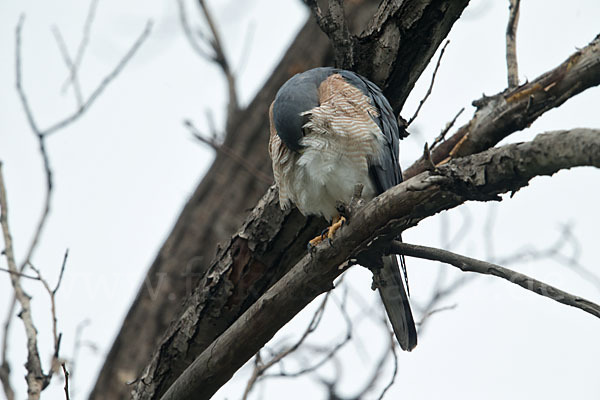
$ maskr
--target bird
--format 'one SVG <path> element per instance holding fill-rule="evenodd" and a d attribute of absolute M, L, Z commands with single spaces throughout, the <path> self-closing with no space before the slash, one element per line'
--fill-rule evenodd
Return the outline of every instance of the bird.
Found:
<path fill-rule="evenodd" d="M 269 109 L 270 130 L 269 149 L 275 182 L 279 192 L 280 207 L 285 210 L 295 205 L 304 216 L 312 215 L 321 216 L 331 223 L 326 236 L 330 239 L 345 221 L 345 217 L 340 215 L 337 204 L 350 204 L 357 183 L 363 186 L 362 199 L 369 200 L 402 182 L 402 173 L 399 162 L 399 140 L 408 135 L 404 128 L 400 128 L 391 106 L 379 87 L 363 76 L 351 71 L 329 67 L 320 67 L 296 74 L 280 87 Z M 379 267 L 374 269 L 374 284 L 378 290 L 397 340 L 403 350 L 410 351 L 418 344 L 415 324 L 396 255 L 382 256 Z M 309 246 L 315 246 L 326 235 L 321 235 L 310 241 Z M 406 278 L 404 257 L 399 258 Z"/>

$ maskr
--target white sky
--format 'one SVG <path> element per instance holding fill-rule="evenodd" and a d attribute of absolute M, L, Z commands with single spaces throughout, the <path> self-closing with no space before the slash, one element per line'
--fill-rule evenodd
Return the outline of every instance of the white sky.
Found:
<path fill-rule="evenodd" d="M 76 325 L 89 318 L 84 338 L 98 345 L 99 353 L 83 348 L 74 374 L 75 398 L 83 398 L 90 388 L 148 267 L 190 194 L 212 161 L 213 152 L 195 143 L 180 123 L 186 117 L 206 129 L 205 109 L 213 110 L 218 125 L 222 127 L 226 94 L 219 70 L 193 53 L 181 32 L 175 2 L 100 0 L 88 51 L 82 64 L 81 81 L 87 95 L 114 65 L 139 34 L 148 18 L 154 21 L 153 33 L 124 71 L 81 120 L 47 140 L 55 181 L 52 214 L 33 262 L 54 282 L 65 248 L 71 249 L 68 266 L 58 300 L 59 329 L 63 332 L 62 355 L 71 356 Z M 597 399 L 600 391 L 597 368 L 600 323 L 596 318 L 496 279 L 480 278 L 442 303 L 457 308 L 433 316 L 415 352 L 399 354 L 399 376 L 387 397 L 491 399 L 562 398 Z M 20 13 L 26 13 L 23 37 L 24 84 L 39 125 L 48 126 L 74 110 L 72 93 L 61 95 L 60 87 L 68 74 L 49 29 L 58 25 L 72 54 L 76 48 L 89 4 L 85 1 L 59 0 L 53 2 L 4 0 L 0 4 L 0 153 L 7 185 L 11 226 L 18 259 L 22 258 L 42 207 L 43 177 L 37 143 L 28 126 L 14 87 L 14 30 Z M 597 259 L 599 172 L 589 167 L 534 180 L 531 185 L 500 204 L 474 204 L 426 221 L 404 234 L 406 242 L 441 245 L 440 221 L 446 217 L 453 235 L 467 217 L 472 228 L 454 250 L 483 258 L 483 227 L 490 208 L 497 212 L 493 249 L 498 258 L 529 246 L 544 248 L 558 237 L 561 224 L 572 223 L 580 246 L 580 263 L 600 275 Z M 472 117 L 470 102 L 484 93 L 493 94 L 505 88 L 504 36 L 509 1 L 474 0 L 462 19 L 454 26 L 433 93 L 412 130 L 419 132 L 402 144 L 402 163 L 407 166 L 420 155 L 424 139 L 431 141 L 462 106 L 467 107 L 457 125 Z M 244 105 L 254 96 L 307 16 L 298 0 L 210 1 L 234 66 L 240 66 L 239 91 Z M 521 81 L 532 79 L 561 62 L 577 48 L 583 47 L 599 33 L 600 3 L 593 0 L 523 0 L 517 41 Z M 580 95 L 536 121 L 528 131 L 512 135 L 511 141 L 528 140 L 542 131 L 575 127 L 600 127 L 599 88 Z M 349 396 L 362 385 L 381 348 L 383 335 L 370 321 L 363 322 L 354 335 L 363 337 L 364 350 L 350 344 L 343 353 L 344 375 L 339 391 Z M 553 260 L 517 263 L 511 267 L 596 302 L 600 301 L 600 289 Z M 408 259 L 412 295 L 416 304 L 429 298 L 438 268 L 447 269 L 449 281 L 462 274 L 430 262 Z M 322 398 L 322 387 L 310 380 L 274 380 L 266 385 L 263 398 Z M 37 282 L 24 282 L 33 297 L 34 316 L 39 325 L 41 353 L 45 361 L 51 354 L 50 319 L 46 295 Z M 16 318 L 10 338 L 13 385 L 23 399 L 25 348 L 22 323 Z M 369 303 L 375 302 L 368 271 L 355 268 L 346 280 Z M 345 332 L 337 308 L 331 307 L 317 337 L 338 339 Z M 244 368 L 216 395 L 216 399 L 240 398 L 250 369 Z M 428 86 L 432 68 L 427 69 L 402 114 L 409 117 Z M 307 309 L 275 338 L 291 338 L 294 332 L 302 330 L 312 314 Z M 3 319 L 11 291 L 7 275 L 0 282 L 0 313 Z M 60 379 L 55 379 L 43 398 L 64 398 Z M 244 35 L 253 32 L 249 53 L 243 58 Z M 195 2 L 188 1 L 189 12 L 197 23 Z M 351 301 L 354 315 L 361 309 Z"/>

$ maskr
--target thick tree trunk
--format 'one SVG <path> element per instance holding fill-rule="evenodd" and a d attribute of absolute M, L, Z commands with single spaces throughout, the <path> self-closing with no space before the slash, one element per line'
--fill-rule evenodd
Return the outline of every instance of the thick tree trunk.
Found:
<path fill-rule="evenodd" d="M 205 274 L 216 252 L 218 243 L 226 241 L 239 228 L 245 217 L 268 188 L 266 184 L 252 175 L 229 157 L 219 151 L 212 166 L 202 180 L 182 211 L 172 231 L 161 248 L 147 274 L 145 282 L 140 289 L 107 356 L 90 397 L 96 400 L 130 399 L 131 386 L 126 384 L 135 380 L 149 361 L 161 337 L 171 321 L 178 315 L 182 301 L 190 295 L 199 278 Z M 293 74 L 318 66 L 330 64 L 332 60 L 331 47 L 327 38 L 311 18 L 302 29 L 268 80 L 252 102 L 233 122 L 233 128 L 227 135 L 224 145 L 268 175 L 272 174 L 267 152 L 268 132 L 268 108 L 278 88 Z M 355 21 L 365 21 L 375 11 L 373 1 L 349 10 L 349 19 Z"/>

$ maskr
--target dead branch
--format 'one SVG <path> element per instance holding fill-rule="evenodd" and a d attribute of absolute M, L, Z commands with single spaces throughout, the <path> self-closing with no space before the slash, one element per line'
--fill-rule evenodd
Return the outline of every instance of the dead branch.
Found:
<path fill-rule="evenodd" d="M 13 273 L 10 274 L 12 284 L 16 298 L 21 307 L 20 317 L 24 323 L 27 340 L 27 349 L 28 353 L 26 367 L 27 370 L 26 379 L 28 391 L 28 399 L 33 400 L 39 399 L 41 391 L 48 385 L 50 377 L 43 373 L 37 346 L 37 332 L 32 318 L 30 302 L 30 297 L 24 290 L 21 285 L 19 276 L 15 274 L 18 270 L 14 255 L 10 230 L 8 220 L 8 209 L 5 185 L 2 170 L 2 165 L 0 162 L 0 205 L 1 211 L 0 218 L 5 246 L 5 254 L 9 268 Z"/>
<path fill-rule="evenodd" d="M 69 76 L 65 81 L 61 90 L 64 92 L 70 84 L 72 84 L 77 94 L 77 86 L 79 86 L 79 80 L 78 75 L 81 64 L 90 39 L 91 28 L 94 20 L 97 8 L 98 0 L 91 0 L 85 22 L 84 23 L 82 35 L 77 50 L 75 57 L 69 68 Z M 82 102 L 82 98 L 81 96 L 78 104 L 81 106 Z M 65 45 L 65 54 L 68 55 Z"/>
<path fill-rule="evenodd" d="M 0 382 L 2 385 L 7 400 L 14 400 L 14 391 L 10 382 L 10 374 L 11 370 L 7 355 L 8 347 L 8 336 L 13 316 L 13 312 L 16 301 L 14 294 L 13 294 L 5 321 L 3 325 L 3 334 L 1 354 L 0 377 Z"/>
<path fill-rule="evenodd" d="M 59 277 L 54 288 L 50 288 L 48 281 L 42 276 L 40 271 L 35 266 L 30 263 L 29 266 L 36 274 L 38 279 L 42 284 L 46 290 L 49 296 L 51 306 L 52 328 L 54 343 L 54 353 L 49 374 L 52 374 L 58 372 L 59 364 L 59 355 L 61 336 L 58 332 L 57 325 L 58 320 L 56 310 L 56 294 L 61 284 L 66 264 L 68 256 L 68 250 L 66 250 L 61 267 Z"/>
<path fill-rule="evenodd" d="M 77 72 L 74 61 L 70 57 L 66 44 L 58 27 L 54 26 L 51 29 L 56 41 L 61 55 L 66 66 L 70 72 L 70 79 L 66 81 L 73 84 L 73 89 L 77 106 L 81 107 L 83 103 L 83 97 L 79 80 L 77 77 Z"/>
<path fill-rule="evenodd" d="M 469 200 L 486 201 L 499 199 L 498 194 L 518 190 L 526 185 L 533 177 L 552 174 L 560 170 L 585 165 L 600 167 L 600 130 L 575 129 L 539 135 L 531 142 L 512 144 L 453 161 L 435 171 L 427 171 L 387 191 L 368 203 L 351 218 L 347 228 L 339 230 L 331 246 L 320 245 L 314 255 L 306 255 L 281 279 L 277 282 L 198 357 L 175 382 L 161 398 L 166 400 L 210 397 L 244 363 L 299 311 L 319 294 L 331 289 L 333 279 L 344 271 L 338 267 L 354 259 L 371 244 L 376 237 L 393 239 L 402 231 L 443 210 L 455 207 Z M 149 382 L 142 378 L 136 389 L 135 399 L 152 398 L 143 393 Z"/>
<path fill-rule="evenodd" d="M 53 186 L 53 177 L 45 140 L 50 135 L 74 122 L 85 113 L 108 85 L 116 78 L 150 33 L 151 23 L 147 23 L 145 30 L 112 71 L 107 74 L 86 100 L 82 101 L 76 74 L 89 38 L 89 33 L 97 0 L 92 1 L 84 29 L 84 34 L 75 60 L 71 60 L 58 29 L 54 31 L 63 57 L 70 69 L 78 103 L 77 109 L 70 115 L 46 129 L 40 129 L 36 122 L 22 83 L 22 31 L 25 19 L 24 14 L 20 17 L 15 30 L 16 52 L 15 58 L 16 70 L 16 88 L 30 128 L 37 137 L 46 179 L 46 189 L 42 212 L 24 258 L 18 269 L 12 253 L 12 246 L 7 218 L 6 203 L 3 204 L 2 211 L 6 227 L 5 238 L 6 247 L 11 247 L 11 256 L 7 251 L 6 256 L 9 261 L 9 272 L 15 293 L 15 297 L 10 306 L 4 327 L 3 336 L 2 365 L 0 369 L 0 380 L 8 397 L 14 397 L 9 379 L 10 369 L 6 355 L 7 339 L 17 301 L 24 310 L 19 314 L 25 324 L 28 341 L 27 379 L 29 398 L 38 398 L 41 391 L 47 386 L 56 367 L 54 362 L 48 375 L 43 374 L 37 348 L 37 333 L 31 317 L 29 297 L 22 289 L 20 282 L 21 277 L 37 279 L 41 281 L 53 298 L 61 282 L 66 260 L 65 256 L 57 285 L 52 291 L 38 271 L 37 278 L 26 275 L 22 272 L 31 262 L 50 212 Z M 57 362 L 61 336 L 56 333 L 56 318 L 54 301 L 52 300 L 55 351 L 53 360 Z"/>
<path fill-rule="evenodd" d="M 206 37 L 199 32 L 196 36 L 192 31 L 187 17 L 187 13 L 183 4 L 183 0 L 178 0 L 178 5 L 180 20 L 185 36 L 193 49 L 202 57 L 218 65 L 226 78 L 228 91 L 228 101 L 226 123 L 226 130 L 229 131 L 233 120 L 236 114 L 239 110 L 239 105 L 236 86 L 236 79 L 223 47 L 219 31 L 210 11 L 204 0 L 198 0 L 198 3 L 211 33 L 211 37 Z M 210 50 L 206 51 L 198 42 L 198 37 Z"/>
<path fill-rule="evenodd" d="M 420 101 L 418 106 L 413 115 L 406 124 L 407 129 L 414 121 L 417 117 L 422 107 L 430 95 L 431 95 L 437 73 L 441 64 L 441 61 L 447 46 L 450 42 L 448 39 L 441 50 L 435 67 L 431 79 L 430 84 L 426 93 L 424 97 Z"/>
<path fill-rule="evenodd" d="M 40 129 L 35 120 L 33 112 L 30 106 L 22 84 L 21 51 L 21 33 L 25 17 L 22 15 L 17 25 L 16 32 L 16 74 L 17 90 L 29 124 L 33 132 L 39 137 L 47 137 L 79 119 L 93 104 L 95 101 L 115 78 L 119 75 L 149 35 L 152 27 L 152 22 L 148 21 L 143 31 L 126 53 L 119 61 L 115 67 L 104 77 L 98 85 L 86 99 L 81 106 L 68 116 L 48 127 L 44 129 Z"/>
<path fill-rule="evenodd" d="M 439 135 L 435 138 L 429 149 L 431 151 L 440 143 L 444 140 L 447 134 L 454 125 L 459 116 L 460 116 L 465 109 L 463 106 L 457 113 L 451 121 L 447 123 L 445 127 L 441 131 Z"/>
<path fill-rule="evenodd" d="M 390 248 L 391 252 L 419 258 L 443 262 L 454 266 L 466 272 L 472 272 L 499 277 L 509 281 L 535 293 L 552 299 L 563 304 L 578 308 L 595 316 L 600 318 L 600 306 L 588 300 L 573 295 L 547 284 L 525 275 L 498 265 L 475 259 L 440 249 L 404 243 L 397 241 L 392 241 Z"/>
<path fill-rule="evenodd" d="M 319 361 L 315 362 L 312 364 L 304 366 L 300 369 L 292 372 L 284 370 L 282 364 L 280 372 L 273 374 L 264 374 L 263 378 L 275 378 L 279 377 L 286 378 L 293 378 L 308 374 L 316 371 L 330 361 L 334 359 L 339 352 L 352 338 L 353 324 L 346 308 L 346 295 L 343 300 L 338 306 L 346 324 L 346 332 L 343 339 L 334 345 L 330 345 L 325 347 L 310 346 L 306 345 L 306 347 L 311 347 L 314 352 L 324 354 Z"/>
<path fill-rule="evenodd" d="M 65 363 L 63 362 L 61 365 L 64 375 L 64 379 L 65 383 L 64 388 L 66 400 L 70 400 L 69 389 L 69 372 L 67 371 Z"/>
<path fill-rule="evenodd" d="M 356 39 L 350 34 L 346 20 L 343 0 L 328 0 L 328 6 L 327 13 L 323 14 L 316 0 L 304 0 L 304 2 L 311 10 L 320 28 L 329 37 L 334 50 L 335 65 L 339 68 L 353 69 L 354 63 L 354 42 Z"/>
<path fill-rule="evenodd" d="M 251 164 L 245 159 L 233 151 L 233 150 L 223 143 L 218 143 L 215 137 L 208 138 L 200 132 L 190 120 L 184 120 L 183 124 L 197 140 L 209 146 L 216 151 L 224 154 L 254 177 L 269 185 L 273 183 L 273 179 Z"/>
<path fill-rule="evenodd" d="M 525 128 L 547 111 L 559 106 L 569 99 L 586 90 L 600 84 L 600 57 L 597 56 L 600 51 L 600 34 L 590 44 L 574 53 L 560 65 L 526 84 L 514 89 L 509 89 L 490 97 L 486 96 L 472 103 L 478 108 L 472 119 L 433 151 L 431 157 L 435 164 L 446 162 L 450 159 L 476 153 L 489 148 L 512 133 Z M 422 157 L 409 168 L 404 171 L 404 177 L 412 177 L 425 170 L 428 164 L 426 158 Z"/>
<path fill-rule="evenodd" d="M 516 36 L 520 10 L 520 0 L 509 0 L 510 4 L 509 9 L 509 18 L 506 33 L 506 56 L 507 68 L 508 88 L 515 88 L 519 85 L 517 57 L 516 40 Z"/>
<path fill-rule="evenodd" d="M 267 370 L 298 349 L 310 334 L 314 332 L 318 326 L 322 318 L 327 301 L 329 297 L 329 292 L 324 296 L 323 300 L 315 312 L 309 324 L 300 338 L 290 347 L 278 353 L 267 362 L 262 362 L 259 351 L 256 355 L 256 362 L 251 377 L 247 383 L 242 399 L 246 400 L 255 383 L 264 373 Z"/>

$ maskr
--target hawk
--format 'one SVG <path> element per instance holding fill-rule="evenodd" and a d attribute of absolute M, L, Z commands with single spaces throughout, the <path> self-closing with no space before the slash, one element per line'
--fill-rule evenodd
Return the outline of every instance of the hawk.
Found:
<path fill-rule="evenodd" d="M 363 198 L 369 200 L 403 181 L 399 161 L 399 139 L 406 136 L 405 131 L 400 129 L 389 103 L 379 88 L 367 79 L 354 72 L 327 67 L 309 70 L 291 77 L 280 89 L 269 109 L 270 125 L 269 150 L 276 184 L 279 190 L 280 207 L 285 210 L 294 204 L 303 215 L 320 215 L 332 223 L 328 233 L 329 238 L 344 221 L 336 209 L 337 201 L 349 205 L 356 184 L 363 184 Z M 395 334 L 402 349 L 409 351 L 417 345 L 416 329 L 396 256 L 384 256 L 376 284 Z M 322 237 L 317 237 L 310 242 L 315 245 Z"/>

